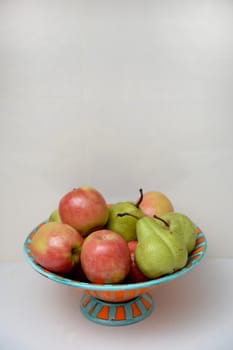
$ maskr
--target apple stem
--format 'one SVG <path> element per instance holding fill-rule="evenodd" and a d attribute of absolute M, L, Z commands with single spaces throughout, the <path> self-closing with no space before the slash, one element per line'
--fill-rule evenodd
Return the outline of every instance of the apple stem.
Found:
<path fill-rule="evenodd" d="M 71 251 L 72 256 L 73 255 L 77 253 L 78 253 L 79 249 L 77 247 L 73 247 Z"/>
<path fill-rule="evenodd" d="M 139 207 L 139 206 L 143 199 L 143 191 L 140 187 L 139 191 L 140 193 L 140 197 L 135 205 L 138 209 Z"/>
<path fill-rule="evenodd" d="M 127 213 L 118 213 L 117 216 L 122 217 L 126 216 L 130 216 L 138 220 L 141 218 L 133 214 L 129 213 L 125 212 Z"/>
<path fill-rule="evenodd" d="M 158 215 L 153 215 L 154 218 L 159 220 L 163 222 L 167 227 L 169 227 L 169 223 L 165 220 L 160 217 L 156 216 Z"/>

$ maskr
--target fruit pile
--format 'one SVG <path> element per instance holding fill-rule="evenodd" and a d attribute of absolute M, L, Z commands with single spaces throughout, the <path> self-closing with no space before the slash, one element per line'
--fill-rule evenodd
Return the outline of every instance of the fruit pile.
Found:
<path fill-rule="evenodd" d="M 48 270 L 76 280 L 100 284 L 133 283 L 142 282 L 160 277 L 166 274 L 170 274 L 182 268 L 186 265 L 189 255 L 194 248 L 196 239 L 196 228 L 190 218 L 183 214 L 175 212 L 172 203 L 163 193 L 153 191 L 144 193 L 140 188 L 140 197 L 134 202 L 128 201 L 108 204 L 101 193 L 92 187 L 79 187 L 65 194 L 61 199 L 56 210 L 52 212 L 47 222 L 41 225 L 32 240 L 31 248 L 32 256 L 37 263 Z"/>

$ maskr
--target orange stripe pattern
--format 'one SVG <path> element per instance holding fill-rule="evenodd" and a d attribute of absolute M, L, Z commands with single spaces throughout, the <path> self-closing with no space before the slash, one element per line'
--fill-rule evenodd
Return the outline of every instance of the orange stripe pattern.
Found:
<path fill-rule="evenodd" d="M 127 302 L 121 303 L 109 303 L 93 297 L 86 293 L 83 297 L 81 301 L 81 310 L 84 315 L 88 318 L 95 322 L 104 324 L 109 325 L 123 325 L 137 322 L 146 317 L 149 316 L 152 311 L 153 307 L 153 301 L 150 295 L 146 293 L 134 299 Z"/>

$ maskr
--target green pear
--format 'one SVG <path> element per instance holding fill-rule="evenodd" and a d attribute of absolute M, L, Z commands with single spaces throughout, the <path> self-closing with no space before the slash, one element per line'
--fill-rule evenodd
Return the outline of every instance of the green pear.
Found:
<path fill-rule="evenodd" d="M 175 259 L 175 264 L 174 269 L 175 271 L 182 268 L 186 265 L 188 257 L 188 253 L 186 245 L 182 237 L 180 236 L 179 232 L 181 232 L 182 228 L 179 222 L 173 221 L 168 224 L 169 223 L 162 223 L 163 225 L 161 226 L 161 220 L 155 219 L 154 226 L 154 230 L 157 235 L 163 240 L 170 249 Z"/>
<path fill-rule="evenodd" d="M 173 227 L 174 231 L 176 231 L 180 236 L 182 238 L 186 245 L 188 251 L 188 255 L 194 249 L 196 240 L 196 228 L 194 224 L 189 217 L 181 213 L 174 212 L 170 212 L 165 214 L 161 216 L 161 218 L 170 223 L 171 228 Z"/>
<path fill-rule="evenodd" d="M 137 237 L 138 243 L 135 250 L 135 260 L 138 267 L 145 276 L 151 279 L 159 277 L 165 274 L 171 274 L 174 270 L 175 262 L 175 258 L 171 251 L 170 247 L 156 234 L 154 227 L 154 219 L 147 217 L 145 217 L 138 220 L 136 230 L 137 228 Z"/>
<path fill-rule="evenodd" d="M 121 202 L 113 204 L 109 208 L 109 214 L 108 221 L 106 225 L 106 228 L 115 232 L 121 235 L 127 242 L 131 241 L 136 240 L 136 226 L 138 219 L 144 216 L 143 212 L 137 207 L 135 203 L 131 202 Z M 130 214 L 132 215 L 121 215 L 126 213 Z"/>
<path fill-rule="evenodd" d="M 147 217 L 138 220 L 138 222 L 136 227 L 137 233 L 138 244 L 135 251 L 135 260 L 140 270 L 149 278 L 154 278 L 171 273 L 185 266 L 188 258 L 188 254 L 186 246 L 184 242 L 179 235 L 172 231 L 168 225 L 161 226 L 160 221 Z"/>
<path fill-rule="evenodd" d="M 60 216 L 58 210 L 58 209 L 55 209 L 51 214 L 49 217 L 48 221 L 51 222 L 59 222 L 60 224 L 61 220 Z"/>

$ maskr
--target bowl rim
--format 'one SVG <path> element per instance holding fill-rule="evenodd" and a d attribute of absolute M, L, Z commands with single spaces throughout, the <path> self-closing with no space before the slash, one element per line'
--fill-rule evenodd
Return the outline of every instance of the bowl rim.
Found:
<path fill-rule="evenodd" d="M 44 268 L 40 265 L 34 261 L 33 257 L 30 254 L 30 244 L 32 235 L 35 234 L 39 227 L 47 221 L 44 221 L 38 225 L 29 233 L 24 242 L 23 250 L 26 260 L 33 269 L 45 277 L 53 281 L 69 286 L 75 287 L 81 289 L 93 291 L 111 291 L 111 292 L 132 290 L 141 289 L 148 289 L 154 286 L 161 284 L 166 283 L 184 275 L 195 267 L 201 262 L 205 255 L 207 250 L 207 241 L 205 235 L 199 227 L 195 224 L 197 237 L 195 246 L 193 250 L 189 255 L 187 263 L 183 268 L 173 273 L 161 276 L 161 277 L 149 280 L 144 282 L 132 283 L 104 284 L 98 284 L 74 280 L 52 272 Z M 201 244 L 196 242 L 201 239 Z M 199 249 L 199 252 L 194 252 Z"/>

